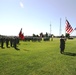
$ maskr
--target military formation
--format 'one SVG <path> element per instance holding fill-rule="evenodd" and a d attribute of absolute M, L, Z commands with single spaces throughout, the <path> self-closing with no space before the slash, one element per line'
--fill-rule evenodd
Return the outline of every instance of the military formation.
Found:
<path fill-rule="evenodd" d="M 6 44 L 6 48 L 8 48 L 12 47 L 16 49 L 18 49 L 17 46 L 18 43 L 19 45 L 19 38 L 17 37 L 5 37 L 1 36 L 0 39 L 0 46 L 3 50 L 5 48 L 4 45 L 5 44 Z"/>
<path fill-rule="evenodd" d="M 3 50 L 6 46 L 6 48 L 10 48 L 11 47 L 17 50 L 20 50 L 17 48 L 17 44 L 19 44 L 19 42 L 20 38 L 18 37 L 6 37 L 0 36 L 0 46 Z M 65 47 L 65 43 L 66 39 L 65 39 L 64 35 L 61 35 L 60 42 L 60 53 L 63 54 L 64 52 Z M 29 40 L 36 41 L 41 41 L 43 39 L 39 37 L 29 37 L 31 38 L 25 37 L 27 38 L 23 41 L 31 41 Z M 44 41 L 46 41 L 50 38 L 46 39 L 48 38 L 44 38 Z M 52 41 L 53 41 L 53 40 L 52 39 Z"/>

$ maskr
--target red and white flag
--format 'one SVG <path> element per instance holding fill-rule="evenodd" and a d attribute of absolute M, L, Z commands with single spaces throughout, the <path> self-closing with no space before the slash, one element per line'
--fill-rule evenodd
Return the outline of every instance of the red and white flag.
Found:
<path fill-rule="evenodd" d="M 70 34 L 73 30 L 73 29 L 68 20 L 66 20 L 66 24 L 65 29 L 68 34 Z"/>
<path fill-rule="evenodd" d="M 24 34 L 22 32 L 22 27 L 19 33 L 19 38 L 23 40 L 24 40 Z"/>

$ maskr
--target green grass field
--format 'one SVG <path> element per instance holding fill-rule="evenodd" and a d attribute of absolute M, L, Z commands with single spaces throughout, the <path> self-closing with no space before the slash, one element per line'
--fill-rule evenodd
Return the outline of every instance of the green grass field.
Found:
<path fill-rule="evenodd" d="M 33 41 L 27 42 L 23 42 L 21 41 L 19 46 L 18 44 L 18 48 L 21 50 L 16 50 L 13 48 L 6 48 L 6 47 L 5 45 L 5 49 L 1 49 L 0 47 L 0 75 L 76 75 L 76 39 L 71 40 L 67 40 L 66 43 L 65 53 L 64 54 L 60 54 L 60 50 L 59 45 L 60 44 L 59 39 L 54 39 L 54 41 L 49 41 L 43 42 L 45 41 L 37 42 L 31 42 Z"/>

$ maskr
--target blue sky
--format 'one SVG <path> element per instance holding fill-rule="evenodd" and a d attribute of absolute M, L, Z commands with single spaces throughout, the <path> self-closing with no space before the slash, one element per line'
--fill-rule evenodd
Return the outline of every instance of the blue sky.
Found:
<path fill-rule="evenodd" d="M 75 28 L 76 26 L 76 0 L 0 0 L 0 34 L 3 35 L 18 35 L 19 32 L 22 27 L 24 35 L 32 35 L 34 32 L 34 34 L 38 34 L 39 36 L 39 33 L 43 32 L 45 35 L 46 31 L 48 33 L 50 33 L 50 23 L 51 25 L 51 34 L 57 35 L 61 35 L 59 34 L 60 32 L 59 33 L 60 27 L 60 17 L 61 19 L 61 34 L 65 34 L 65 16 L 70 23 L 73 28 Z M 76 31 L 75 31 L 70 34 L 72 35 L 76 35 Z"/>

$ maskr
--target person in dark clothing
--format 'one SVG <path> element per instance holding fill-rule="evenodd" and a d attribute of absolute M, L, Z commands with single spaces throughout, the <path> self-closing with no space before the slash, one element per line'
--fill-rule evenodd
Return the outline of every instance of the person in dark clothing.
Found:
<path fill-rule="evenodd" d="M 8 49 L 9 41 L 8 36 L 6 39 L 6 46 Z"/>
<path fill-rule="evenodd" d="M 16 38 L 14 37 L 13 41 L 13 45 L 16 50 Z"/>
<path fill-rule="evenodd" d="M 1 46 L 1 36 L 0 38 L 0 48 Z"/>
<path fill-rule="evenodd" d="M 3 48 L 4 44 L 4 39 L 5 38 L 1 37 L 1 48 Z"/>
<path fill-rule="evenodd" d="M 14 37 L 13 40 L 13 47 L 17 50 L 21 50 L 17 48 L 17 37 Z"/>
<path fill-rule="evenodd" d="M 16 38 L 17 41 L 17 44 L 19 44 L 19 38 L 17 36 L 17 40 Z"/>
<path fill-rule="evenodd" d="M 63 34 L 60 39 L 60 52 L 61 54 L 64 53 L 65 45 L 65 39 Z"/>
<path fill-rule="evenodd" d="M 13 44 L 13 38 L 10 38 L 10 45 L 12 48 Z"/>

